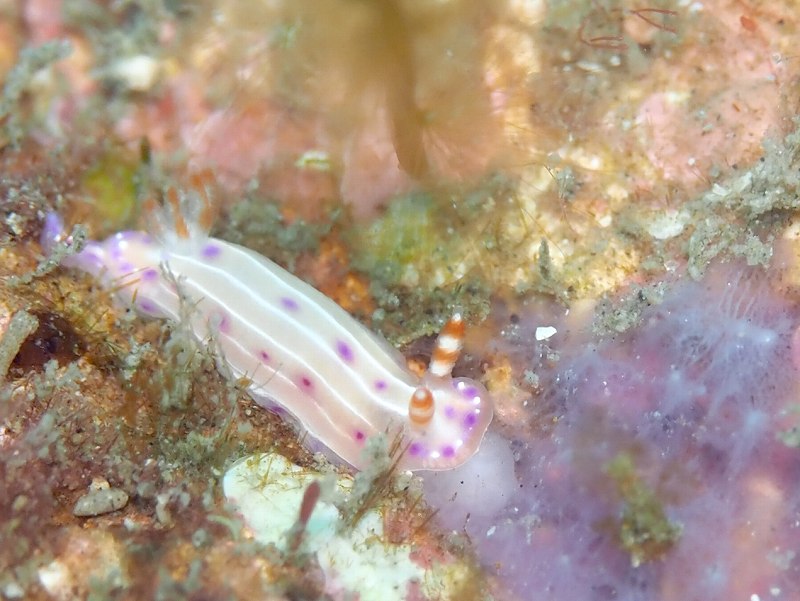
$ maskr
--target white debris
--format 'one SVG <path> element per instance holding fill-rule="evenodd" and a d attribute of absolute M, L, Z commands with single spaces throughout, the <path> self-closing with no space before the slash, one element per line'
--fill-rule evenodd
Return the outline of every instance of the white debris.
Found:
<path fill-rule="evenodd" d="M 537 341 L 540 341 L 548 339 L 557 333 L 557 328 L 550 326 L 541 326 L 536 328 L 535 333 L 535 337 Z"/>
<path fill-rule="evenodd" d="M 16 599 L 23 598 L 25 594 L 25 590 L 15 581 L 11 581 L 6 584 L 2 590 L 2 594 L 8 599 Z"/>
<path fill-rule="evenodd" d="M 73 585 L 73 580 L 71 575 L 67 566 L 58 560 L 55 560 L 48 564 L 39 568 L 38 573 L 39 582 L 46 592 L 59 601 L 71 598 Z"/>
<path fill-rule="evenodd" d="M 305 529 L 304 542 L 306 549 L 316 552 L 319 564 L 325 574 L 328 588 L 356 593 L 361 601 L 400 601 L 406 598 L 408 585 L 415 581 L 423 584 L 425 571 L 410 559 L 411 546 L 402 544 L 389 544 L 385 542 L 382 515 L 374 509 L 367 512 L 354 528 L 341 529 L 339 512 L 333 504 L 321 499 L 317 504 Z M 241 460 L 229 469 L 223 478 L 223 490 L 227 500 L 237 508 L 256 540 L 264 544 L 273 544 L 282 549 L 286 548 L 286 533 L 295 523 L 305 490 L 310 483 L 321 478 L 320 474 L 290 463 L 279 454 L 257 454 Z M 340 475 L 336 484 L 345 492 L 352 488 L 352 478 Z"/>
<path fill-rule="evenodd" d="M 160 62 L 156 59 L 150 56 L 144 54 L 140 54 L 120 59 L 111 66 L 111 73 L 115 78 L 119 80 L 130 90 L 136 92 L 145 92 L 151 89 L 157 81 L 161 69 Z"/>
<path fill-rule="evenodd" d="M 671 210 L 663 213 L 654 218 L 647 227 L 648 231 L 653 238 L 660 240 L 664 240 L 672 238 L 682 233 L 689 220 L 689 213 L 685 211 L 677 211 Z"/>
<path fill-rule="evenodd" d="M 295 162 L 295 167 L 314 171 L 325 172 L 331 172 L 331 160 L 329 155 L 325 150 L 311 149 L 303 153 Z"/>

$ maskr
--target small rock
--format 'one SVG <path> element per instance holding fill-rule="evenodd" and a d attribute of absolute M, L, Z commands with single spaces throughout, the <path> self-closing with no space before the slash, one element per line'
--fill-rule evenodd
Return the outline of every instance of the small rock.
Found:
<path fill-rule="evenodd" d="M 78 499 L 73 510 L 73 515 L 80 517 L 92 517 L 112 512 L 123 508 L 127 503 L 129 498 L 126 492 L 117 488 L 104 488 L 106 489 L 92 490 Z"/>
<path fill-rule="evenodd" d="M 90 492 L 94 492 L 102 490 L 106 490 L 110 489 L 110 484 L 104 477 L 100 476 L 98 477 L 93 477 L 92 481 L 88 487 Z"/>
<path fill-rule="evenodd" d="M 161 65 L 158 59 L 142 54 L 120 59 L 112 65 L 111 72 L 114 77 L 119 80 L 130 90 L 134 92 L 147 92 L 154 86 L 158 79 L 161 71 Z"/>

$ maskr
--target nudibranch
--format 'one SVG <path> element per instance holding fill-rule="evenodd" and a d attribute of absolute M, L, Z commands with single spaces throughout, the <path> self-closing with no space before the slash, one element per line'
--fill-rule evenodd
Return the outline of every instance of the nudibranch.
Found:
<path fill-rule="evenodd" d="M 193 333 L 204 342 L 213 336 L 220 361 L 224 361 L 234 378 L 247 382 L 250 395 L 263 407 L 283 406 L 309 433 L 358 470 L 365 467 L 362 451 L 368 437 L 383 433 L 401 442 L 400 470 L 446 470 L 462 464 L 476 452 L 493 416 L 493 404 L 485 388 L 475 380 L 450 376 L 461 348 L 465 325 L 457 313 L 446 323 L 438 339 L 428 371 L 421 378 L 407 369 L 404 357 L 319 291 L 253 250 L 207 236 L 212 219 L 206 201 L 198 195 L 170 193 L 164 206 L 147 206 L 150 232 L 123 231 L 102 242 L 91 242 L 63 263 L 90 273 L 113 291 L 120 301 L 147 316 L 177 320 L 187 314 Z M 50 245 L 61 236 L 56 216 L 50 215 L 43 231 L 43 242 Z"/>

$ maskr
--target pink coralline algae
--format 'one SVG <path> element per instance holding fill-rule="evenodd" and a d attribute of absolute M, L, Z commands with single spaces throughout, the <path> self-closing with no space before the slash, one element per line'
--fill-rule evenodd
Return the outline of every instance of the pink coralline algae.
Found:
<path fill-rule="evenodd" d="M 539 369 L 541 394 L 530 402 L 553 407 L 552 428 L 532 427 L 529 439 L 510 441 L 515 455 L 516 490 L 507 504 L 490 516 L 473 515 L 464 523 L 482 561 L 497 575 L 497 586 L 515 598 L 540 601 L 710 601 L 734 599 L 800 599 L 800 450 L 786 444 L 783 434 L 794 426 L 799 376 L 793 361 L 793 334 L 800 321 L 800 311 L 781 288 L 780 272 L 723 264 L 712 269 L 703 281 L 682 280 L 673 284 L 661 303 L 646 309 L 638 326 L 614 338 L 602 340 L 575 332 L 563 332 L 560 359 L 549 374 Z M 531 357 L 530 347 L 517 352 Z"/>

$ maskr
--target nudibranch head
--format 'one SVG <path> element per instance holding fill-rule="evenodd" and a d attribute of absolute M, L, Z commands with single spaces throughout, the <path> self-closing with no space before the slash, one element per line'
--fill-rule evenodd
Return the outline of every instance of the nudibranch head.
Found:
<path fill-rule="evenodd" d="M 163 296 L 163 275 L 161 265 L 164 259 L 161 245 L 149 235 L 139 231 L 122 231 L 101 242 L 90 242 L 79 252 L 64 261 L 65 265 L 83 270 L 98 278 L 106 287 L 112 290 L 125 304 L 129 304 L 144 314 L 155 317 L 161 317 L 166 315 L 162 309 L 161 303 L 152 292 L 158 289 Z"/>
<path fill-rule="evenodd" d="M 409 421 L 405 453 L 400 463 L 400 468 L 412 470 L 444 470 L 453 468 L 469 459 L 478 449 L 493 416 L 493 405 L 489 394 L 481 384 L 468 378 L 457 378 L 443 377 L 427 374 L 409 402 Z"/>

